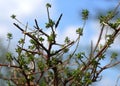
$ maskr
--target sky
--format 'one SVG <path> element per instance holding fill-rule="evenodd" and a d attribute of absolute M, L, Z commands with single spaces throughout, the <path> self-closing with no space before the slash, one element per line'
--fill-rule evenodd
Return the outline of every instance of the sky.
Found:
<path fill-rule="evenodd" d="M 90 45 L 91 39 L 95 42 L 97 38 L 99 32 L 99 28 L 100 26 L 98 20 L 95 19 L 97 14 L 103 12 L 107 12 L 107 10 L 112 9 L 117 5 L 118 1 L 118 0 L 77 0 L 0 0 L 0 38 L 2 38 L 5 43 L 6 39 L 6 35 L 9 31 L 10 32 L 13 34 L 13 39 L 11 44 L 16 45 L 19 38 L 22 37 L 21 32 L 12 24 L 16 21 L 12 19 L 9 17 L 13 14 L 15 14 L 20 21 L 25 24 L 28 22 L 29 27 L 33 27 L 34 23 L 34 19 L 37 19 L 39 23 L 40 27 L 45 28 L 44 26 L 47 21 L 47 19 L 46 6 L 45 8 L 46 3 L 50 3 L 52 6 L 52 8 L 50 10 L 50 14 L 52 18 L 56 21 L 60 14 L 63 13 L 63 16 L 60 22 L 60 24 L 58 28 L 57 29 L 58 36 L 59 36 L 57 40 L 61 42 L 61 40 L 59 39 L 69 36 L 72 40 L 76 38 L 75 31 L 78 27 L 82 27 L 83 22 L 81 18 L 81 12 L 83 9 L 87 9 L 90 11 L 89 20 L 88 20 L 84 30 L 84 34 L 82 38 L 81 39 L 81 45 L 83 46 Z M 110 69 L 102 73 L 105 77 L 100 81 L 98 86 L 114 86 L 118 76 L 119 76 L 118 70 L 117 72 L 116 69 Z M 116 40 L 114 49 L 118 49 L 118 47 L 120 48 L 119 42 L 120 40 Z M 13 46 L 12 46 L 13 48 L 15 47 Z"/>

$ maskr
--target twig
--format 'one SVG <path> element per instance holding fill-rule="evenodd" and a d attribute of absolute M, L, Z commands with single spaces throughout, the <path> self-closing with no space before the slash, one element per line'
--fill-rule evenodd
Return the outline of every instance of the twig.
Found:
<path fill-rule="evenodd" d="M 6 67 L 10 67 L 17 68 L 21 68 L 15 65 L 7 64 L 0 64 L 1 68 L 2 66 Z"/>
<path fill-rule="evenodd" d="M 74 45 L 74 41 L 72 42 L 71 42 L 62 48 L 56 51 L 55 53 L 51 54 L 51 56 L 53 56 L 67 48 L 67 47 L 72 45 L 73 43 Z"/>
<path fill-rule="evenodd" d="M 105 26 L 103 25 L 101 29 L 101 32 L 100 32 L 98 40 L 93 52 L 95 52 L 100 42 L 103 32 L 103 30 Z"/>
<path fill-rule="evenodd" d="M 96 58 L 100 56 L 111 44 L 110 42 L 110 44 L 106 43 L 103 47 L 97 54 L 95 57 Z M 111 38 L 108 40 L 111 40 L 112 43 L 115 39 L 115 38 L 119 32 L 120 30 L 120 28 L 118 29 L 113 33 Z"/>
<path fill-rule="evenodd" d="M 33 54 L 43 55 L 44 58 L 47 59 L 47 55 L 42 52 L 38 51 L 40 52 L 36 51 L 34 51 L 28 50 L 19 46 L 18 47 L 25 51 L 30 53 Z"/>
<path fill-rule="evenodd" d="M 116 81 L 116 85 L 114 86 L 118 86 L 118 83 L 120 79 L 120 75 L 119 75 Z"/>
<path fill-rule="evenodd" d="M 35 28 L 40 32 L 47 37 L 50 37 L 48 35 L 39 28 L 37 20 L 35 18 L 35 22 L 36 26 L 33 27 Z"/>
<path fill-rule="evenodd" d="M 39 43 L 38 39 L 34 36 L 24 31 L 20 26 L 15 23 L 12 23 L 25 34 L 31 38 L 39 45 L 48 53 L 48 50 L 42 45 L 44 44 Z"/>

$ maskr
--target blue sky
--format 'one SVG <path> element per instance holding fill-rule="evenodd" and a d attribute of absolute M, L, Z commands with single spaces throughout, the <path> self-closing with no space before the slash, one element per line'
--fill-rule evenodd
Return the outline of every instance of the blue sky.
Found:
<path fill-rule="evenodd" d="M 60 22 L 57 33 L 58 33 L 60 37 L 58 37 L 58 41 L 60 41 L 59 39 L 68 36 L 72 39 L 76 38 L 75 31 L 78 27 L 81 27 L 83 22 L 81 19 L 81 13 L 82 9 L 88 9 L 90 12 L 89 20 L 87 22 L 84 32 L 85 35 L 81 38 L 81 45 L 83 46 L 90 45 L 91 38 L 95 43 L 99 32 L 99 29 L 97 29 L 101 26 L 99 25 L 97 20 L 95 20 L 96 14 L 100 12 L 101 11 L 107 11 L 107 9 L 109 9 L 114 8 L 117 4 L 118 1 L 112 0 L 72 0 L 0 0 L 0 38 L 3 38 L 4 41 L 6 41 L 5 36 L 6 38 L 6 34 L 9 32 L 13 33 L 14 40 L 13 38 L 12 43 L 14 46 L 17 42 L 17 39 L 22 36 L 20 31 L 15 28 L 12 23 L 14 22 L 16 22 L 9 17 L 13 14 L 17 15 L 17 18 L 22 22 L 26 24 L 28 21 L 28 23 L 31 28 L 34 24 L 34 20 L 35 18 L 38 20 L 39 24 L 43 29 L 45 24 L 45 23 L 47 20 L 45 4 L 48 2 L 51 4 L 52 4 L 52 8 L 50 10 L 51 16 L 54 20 L 58 20 L 57 19 L 62 12 L 63 14 L 63 16 Z M 119 75 L 118 71 L 115 70 L 117 69 L 111 69 L 109 70 L 108 70 L 103 73 L 106 76 L 99 82 L 100 84 L 96 86 L 114 86 L 116 80 Z M 118 41 L 115 42 L 119 46 L 115 46 L 120 48 Z"/>

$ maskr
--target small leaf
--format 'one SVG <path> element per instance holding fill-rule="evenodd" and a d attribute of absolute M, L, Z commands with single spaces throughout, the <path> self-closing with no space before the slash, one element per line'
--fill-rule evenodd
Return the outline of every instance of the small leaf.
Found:
<path fill-rule="evenodd" d="M 89 11 L 87 9 L 83 9 L 82 12 L 82 18 L 83 20 L 87 20 L 88 19 Z"/>
<path fill-rule="evenodd" d="M 25 44 L 24 39 L 21 39 L 17 42 L 20 44 L 24 44 L 24 42 Z"/>
<path fill-rule="evenodd" d="M 80 59 L 84 58 L 85 54 L 84 52 L 79 52 L 81 53 L 76 54 L 76 56 L 79 60 Z"/>
<path fill-rule="evenodd" d="M 12 14 L 14 15 L 11 15 L 11 18 L 14 19 L 16 18 L 16 15 Z"/>
<path fill-rule="evenodd" d="M 30 41 L 31 44 L 36 44 L 36 41 L 32 39 Z"/>
<path fill-rule="evenodd" d="M 8 33 L 7 36 L 8 39 L 12 39 L 13 38 L 11 33 Z"/>
<path fill-rule="evenodd" d="M 50 42 L 53 42 L 55 38 L 55 35 L 52 33 L 48 38 L 49 43 Z"/>
<path fill-rule="evenodd" d="M 22 49 L 18 47 L 17 49 L 16 47 L 16 52 L 19 53 L 21 53 Z"/>
<path fill-rule="evenodd" d="M 44 40 L 43 36 L 42 38 L 41 36 L 39 39 L 40 42 L 43 42 Z"/>
<path fill-rule="evenodd" d="M 77 34 L 82 35 L 83 35 L 83 28 L 78 28 L 76 31 Z"/>
<path fill-rule="evenodd" d="M 12 54 L 8 52 L 7 54 L 6 52 L 6 56 L 7 60 L 11 62 L 13 59 L 12 58 Z"/>
<path fill-rule="evenodd" d="M 44 70 L 45 66 L 42 61 L 39 61 L 37 64 L 39 69 L 42 71 Z"/>
<path fill-rule="evenodd" d="M 117 59 L 115 58 L 119 55 L 115 52 L 113 52 L 111 56 L 112 59 Z"/>
<path fill-rule="evenodd" d="M 100 15 L 99 19 L 101 24 L 102 23 L 104 22 L 106 25 L 108 23 L 107 18 L 106 16 Z"/>
<path fill-rule="evenodd" d="M 69 42 L 70 44 L 70 40 L 69 37 L 66 37 L 64 42 L 68 44 Z"/>
<path fill-rule="evenodd" d="M 51 9 L 51 4 L 47 3 L 46 6 L 46 7 L 50 7 Z"/>
<path fill-rule="evenodd" d="M 108 21 L 114 17 L 114 15 L 113 11 L 108 11 L 107 16 L 106 16 Z"/>
<path fill-rule="evenodd" d="M 48 24 L 47 22 L 46 24 L 46 28 L 49 28 L 54 26 L 55 24 L 55 22 L 54 21 L 50 19 Z"/>
<path fill-rule="evenodd" d="M 120 24 L 120 19 L 119 17 L 116 21 L 116 22 Z"/>
<path fill-rule="evenodd" d="M 66 53 L 70 50 L 67 48 L 66 48 L 64 49 L 64 53 Z"/>
<path fill-rule="evenodd" d="M 115 22 L 117 23 L 108 23 L 108 24 L 112 29 L 116 30 L 116 29 L 119 25 L 119 23 Z"/>

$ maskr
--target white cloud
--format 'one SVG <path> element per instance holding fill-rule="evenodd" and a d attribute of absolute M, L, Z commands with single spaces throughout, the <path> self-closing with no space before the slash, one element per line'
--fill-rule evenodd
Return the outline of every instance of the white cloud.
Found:
<path fill-rule="evenodd" d="M 65 28 L 65 31 L 64 31 L 62 36 L 65 37 L 69 36 L 68 37 L 72 40 L 75 40 L 78 36 L 78 34 L 76 34 L 76 29 L 79 27 L 77 26 L 67 26 L 69 27 Z"/>
<path fill-rule="evenodd" d="M 115 85 L 112 79 L 106 77 L 101 81 L 100 86 L 114 86 Z"/>
<path fill-rule="evenodd" d="M 46 6 L 45 6 L 47 2 L 53 4 L 54 6 L 54 1 L 48 0 L 0 0 L 0 13 L 1 11 L 0 16 L 1 17 L 0 24 L 0 28 L 1 26 L 0 31 L 1 36 L 2 34 L 5 35 L 8 31 L 8 30 L 10 31 L 11 30 L 13 31 L 10 25 L 12 25 L 13 21 L 11 20 L 10 16 L 13 14 L 17 15 L 18 19 L 22 20 L 22 21 L 26 21 L 31 22 L 28 20 L 24 20 L 26 17 L 32 18 L 34 15 L 35 17 L 40 15 L 40 17 L 44 17 L 46 14 Z"/>
<path fill-rule="evenodd" d="M 45 4 L 48 2 L 51 2 L 52 4 L 55 2 L 48 0 L 6 0 L 8 1 L 4 0 L 1 0 L 0 3 L 0 11 L 2 12 L 1 15 L 5 15 L 8 16 L 12 14 L 12 13 L 16 14 L 20 16 L 30 16 L 30 14 L 34 14 L 35 10 L 36 11 L 42 12 L 39 14 L 42 14 L 46 12 Z"/>
<path fill-rule="evenodd" d="M 103 80 L 93 83 L 93 85 L 98 86 L 115 86 L 115 81 L 110 78 L 106 77 L 104 78 L 101 79 Z"/>
<path fill-rule="evenodd" d="M 7 34 L 8 30 L 9 32 L 8 27 L 4 26 L 1 26 L 0 24 L 0 35 L 1 37 L 0 38 L 7 36 L 4 34 Z"/>
<path fill-rule="evenodd" d="M 12 11 L 11 12 L 19 15 L 26 16 L 27 15 L 28 17 L 31 13 L 32 15 L 36 10 L 37 9 L 43 10 L 44 4 L 44 0 L 30 0 L 32 1 L 28 0 L 20 0 L 15 3 L 16 5 L 16 7 L 12 6 L 14 7 L 11 7 L 15 9 Z M 43 7 L 42 8 L 38 8 L 41 4 Z M 14 11 L 15 12 L 13 12 L 13 11 Z"/>

